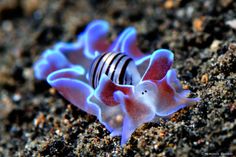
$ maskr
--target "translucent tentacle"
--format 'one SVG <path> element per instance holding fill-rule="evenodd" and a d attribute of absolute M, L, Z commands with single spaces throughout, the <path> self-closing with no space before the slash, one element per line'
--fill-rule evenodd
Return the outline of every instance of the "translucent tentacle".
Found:
<path fill-rule="evenodd" d="M 86 29 L 84 35 L 84 40 L 85 44 L 84 51 L 85 56 L 90 59 L 94 59 L 98 54 L 99 56 L 99 52 L 102 53 L 107 51 L 109 46 L 109 44 L 107 40 L 106 39 L 107 34 L 109 30 L 109 26 L 108 22 L 101 20 L 96 20 L 92 22 L 86 27 Z"/>
<path fill-rule="evenodd" d="M 169 70 L 165 77 L 161 80 L 157 81 L 156 82 L 158 89 L 158 94 L 157 96 L 158 102 L 156 105 L 156 114 L 159 116 L 167 116 L 172 114 L 182 108 L 192 104 L 199 101 L 201 99 L 197 98 L 188 98 L 186 97 L 189 92 L 188 90 L 184 90 L 181 88 L 180 90 L 180 87 L 176 88 L 176 87 L 180 85 L 179 81 L 176 76 L 176 74 L 174 70 Z"/>
<path fill-rule="evenodd" d="M 97 104 L 101 110 L 101 114 L 99 118 L 98 116 L 99 121 L 106 126 L 106 128 L 110 131 L 112 136 L 122 135 L 121 134 L 122 130 L 123 118 L 124 117 L 120 104 L 116 98 L 115 100 L 114 93 L 117 91 L 122 91 L 127 94 L 132 92 L 132 87 L 130 86 L 123 86 L 114 84 L 104 73 L 101 78 L 100 82 L 94 93 L 94 97 L 89 100 Z"/>
<path fill-rule="evenodd" d="M 95 115 L 99 114 L 99 109 L 96 104 L 94 104 L 89 101 L 88 102 L 88 98 L 92 93 L 93 95 L 93 90 L 90 86 L 83 82 L 79 80 L 82 75 L 83 78 L 83 73 L 80 71 L 76 69 L 71 68 L 69 69 L 64 69 L 56 71 L 50 74 L 47 79 L 48 83 L 54 88 L 70 102 L 74 105 L 83 110 L 91 114 Z"/>
<path fill-rule="evenodd" d="M 174 57 L 172 52 L 170 50 L 164 49 L 158 49 L 160 50 L 156 50 L 151 56 L 150 62 L 148 68 L 145 73 L 142 80 L 160 80 L 165 76 L 167 72 L 170 68 L 172 66 L 173 60 Z"/>
<path fill-rule="evenodd" d="M 133 27 L 128 27 L 121 33 L 115 41 L 110 48 L 110 51 L 118 52 L 122 52 L 126 54 L 134 60 L 136 60 L 135 61 L 144 57 L 145 56 L 137 46 L 137 38 L 136 29 Z"/>
<path fill-rule="evenodd" d="M 124 118 L 122 132 L 122 136 L 121 145 L 124 145 L 130 137 L 135 130 L 142 124 L 149 121 L 153 120 L 153 119 L 155 115 L 155 110 L 150 106 L 139 101 L 136 95 L 123 95 L 125 94 L 120 91 L 117 91 L 115 94 L 116 99 L 118 99 L 121 104 L 122 110 L 124 114 Z"/>
<path fill-rule="evenodd" d="M 73 66 L 64 55 L 57 51 L 53 50 L 46 50 L 41 57 L 37 62 L 35 62 L 34 66 L 35 76 L 36 78 L 41 80 L 46 78 L 51 72 L 61 69 L 65 68 L 69 68 L 69 67 Z M 83 69 L 81 66 L 77 65 L 77 67 L 81 67 L 79 68 Z"/>

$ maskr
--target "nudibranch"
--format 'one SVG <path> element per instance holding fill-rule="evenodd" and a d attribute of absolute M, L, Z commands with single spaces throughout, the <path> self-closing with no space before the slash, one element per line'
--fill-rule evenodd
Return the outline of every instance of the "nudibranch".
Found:
<path fill-rule="evenodd" d="M 78 35 L 77 41 L 73 43 L 68 43 L 60 42 L 50 49 L 46 50 L 34 65 L 35 77 L 42 80 L 46 79 L 50 85 L 54 88 L 70 102 L 74 105 L 90 114 L 95 115 L 102 124 L 111 132 L 111 136 L 121 136 L 121 145 L 125 144 L 137 127 L 144 123 L 152 121 L 156 117 L 167 117 L 182 108 L 199 101 L 199 98 L 188 98 L 189 90 L 184 90 L 181 85 L 176 75 L 176 71 L 171 68 L 174 56 L 170 50 L 164 49 L 155 50 L 151 55 L 146 55 L 140 51 L 136 44 L 136 31 L 134 27 L 127 27 L 111 45 L 106 38 L 109 28 L 109 24 L 105 21 L 101 20 L 97 20 L 90 23 L 82 33 Z"/>

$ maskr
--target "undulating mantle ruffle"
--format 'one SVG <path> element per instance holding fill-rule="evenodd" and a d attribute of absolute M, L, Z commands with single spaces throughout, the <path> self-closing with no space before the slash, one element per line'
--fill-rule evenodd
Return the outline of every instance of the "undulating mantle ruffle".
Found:
<path fill-rule="evenodd" d="M 51 48 L 46 50 L 34 65 L 35 77 L 42 80 L 47 79 L 48 83 L 69 101 L 74 105 L 90 114 L 95 115 L 104 126 L 111 132 L 111 136 L 122 136 L 121 145 L 125 144 L 137 127 L 146 122 L 152 121 L 156 116 L 161 117 L 166 117 L 172 114 L 182 108 L 200 100 L 199 98 L 187 98 L 190 90 L 183 90 L 174 69 L 170 69 L 172 65 L 174 56 L 170 50 L 164 49 L 155 50 L 151 55 L 144 55 L 136 45 L 136 31 L 134 27 L 128 27 L 118 36 L 114 42 L 110 44 L 106 38 L 109 28 L 109 24 L 105 21 L 101 20 L 97 20 L 92 22 L 86 27 L 85 31 L 78 35 L 77 41 L 73 43 L 66 43 L 62 42 L 58 43 Z M 89 85 L 88 71 L 94 58 L 103 52 L 123 52 L 134 60 L 139 72 L 137 75 L 141 76 L 139 83 L 135 85 L 119 85 L 113 82 L 104 74 L 102 76 L 96 90 Z"/>

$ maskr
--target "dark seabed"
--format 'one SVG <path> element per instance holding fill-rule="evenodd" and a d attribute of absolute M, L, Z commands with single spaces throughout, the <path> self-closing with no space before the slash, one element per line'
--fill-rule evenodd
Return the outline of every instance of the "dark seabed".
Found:
<path fill-rule="evenodd" d="M 236 68 L 236 0 L 210 0 L 188 1 L 161 0 L 157 2 L 150 0 L 137 2 L 133 0 L 128 2 L 121 1 L 103 0 L 76 1 L 72 0 L 0 0 L 0 141 L 0 156 L 137 156 L 232 156 L 236 155 Z M 42 51 L 52 46 L 59 41 L 73 42 L 77 34 L 84 30 L 87 24 L 95 19 L 103 19 L 108 21 L 112 27 L 108 38 L 113 41 L 114 37 L 128 26 L 136 26 L 138 35 L 138 46 L 145 52 L 151 52 L 159 48 L 167 48 L 172 50 L 175 55 L 174 68 L 178 69 L 178 76 L 185 89 L 190 89 L 193 97 L 197 96 L 201 97 L 201 102 L 181 110 L 173 115 L 169 120 L 160 119 L 160 123 L 152 122 L 144 124 L 135 131 L 126 145 L 122 148 L 120 144 L 120 137 L 111 138 L 105 127 L 93 116 L 89 115 L 73 106 L 48 85 L 46 81 L 39 81 L 34 78 L 32 65 L 39 57 Z"/>

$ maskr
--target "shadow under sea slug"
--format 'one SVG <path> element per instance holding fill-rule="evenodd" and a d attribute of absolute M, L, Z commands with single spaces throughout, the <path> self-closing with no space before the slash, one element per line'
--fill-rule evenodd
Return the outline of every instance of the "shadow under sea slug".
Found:
<path fill-rule="evenodd" d="M 111 45 L 107 40 L 106 36 L 108 32 L 109 26 L 107 22 L 102 20 L 97 20 L 90 23 L 85 30 L 78 37 L 77 41 L 73 43 L 58 43 L 51 49 L 46 50 L 34 65 L 35 75 L 36 79 L 46 79 L 50 85 L 58 90 L 58 92 L 74 105 L 90 114 L 95 115 L 102 124 L 111 132 L 111 136 L 122 136 L 121 145 L 125 144 L 137 127 L 144 123 L 152 121 L 156 117 L 167 117 L 182 108 L 192 104 L 200 100 L 199 98 L 186 98 L 191 91 L 183 89 L 177 77 L 174 69 L 171 69 L 174 57 L 172 51 L 165 49 L 160 49 L 155 51 L 150 55 L 144 55 L 136 45 L 136 32 L 135 28 L 131 27 L 126 28 Z"/>

